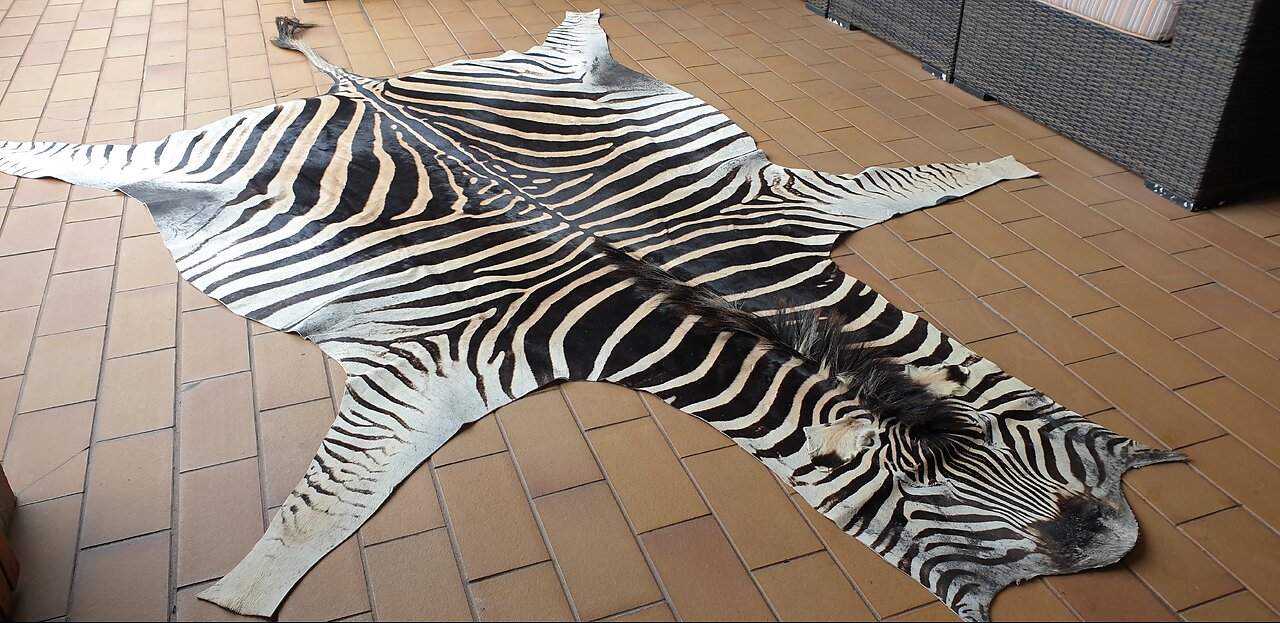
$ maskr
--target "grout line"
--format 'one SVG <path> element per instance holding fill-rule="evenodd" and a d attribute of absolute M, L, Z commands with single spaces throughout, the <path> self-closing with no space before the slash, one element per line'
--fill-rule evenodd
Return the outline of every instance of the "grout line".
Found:
<path fill-rule="evenodd" d="M 458 575 L 473 621 L 480 621 L 479 612 L 465 569 L 461 554 L 460 545 L 452 522 L 452 518 L 448 510 L 448 505 L 441 487 L 435 465 L 428 458 L 418 469 L 425 468 L 429 470 L 444 523 L 444 527 L 449 538 L 452 552 L 454 556 Z"/>

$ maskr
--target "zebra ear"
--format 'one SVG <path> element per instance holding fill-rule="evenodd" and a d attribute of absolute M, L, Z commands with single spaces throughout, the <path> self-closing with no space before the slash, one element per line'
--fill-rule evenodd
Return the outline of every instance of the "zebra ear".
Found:
<path fill-rule="evenodd" d="M 825 472 L 850 462 L 864 451 L 875 445 L 876 425 L 870 420 L 862 417 L 850 416 L 829 424 L 809 426 L 804 429 L 807 450 L 815 467 Z"/>

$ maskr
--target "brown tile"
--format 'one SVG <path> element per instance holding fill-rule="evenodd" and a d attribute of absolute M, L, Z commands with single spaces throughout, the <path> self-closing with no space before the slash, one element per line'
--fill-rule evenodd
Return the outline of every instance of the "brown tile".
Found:
<path fill-rule="evenodd" d="M 1217 325 L 1164 290 L 1128 268 L 1120 267 L 1087 275 L 1085 279 L 1109 296 L 1168 336 L 1174 339 L 1214 329 Z"/>
<path fill-rule="evenodd" d="M 789 114 L 771 102 L 763 95 L 753 90 L 743 90 L 723 93 L 721 95 L 734 109 L 741 113 L 752 122 L 758 124 L 769 121 L 787 118 Z"/>
<path fill-rule="evenodd" d="M 325 368 L 324 357 L 319 348 L 298 335 L 284 332 L 273 332 L 253 337 L 253 364 L 258 408 L 264 410 L 329 396 L 329 391 Z"/>
<path fill-rule="evenodd" d="M 307 573 L 281 605 L 277 618 L 281 621 L 310 621 L 333 620 L 368 611 L 370 606 L 360 548 L 355 538 L 350 538 L 327 555 Z"/>
<path fill-rule="evenodd" d="M 1034 580 L 1005 588 L 996 595 L 991 607 L 991 620 L 1012 621 L 1076 621 L 1077 619 L 1070 609 L 1050 590 L 1045 582 L 1040 580 Z"/>
<path fill-rule="evenodd" d="M 1280 479 L 1280 470 L 1256 452 L 1233 437 L 1226 436 L 1189 447 L 1185 451 L 1191 459 L 1191 465 L 1269 525 L 1280 525 L 1280 502 L 1273 494 Z"/>
<path fill-rule="evenodd" d="M 365 554 L 375 613 L 379 620 L 470 620 L 472 616 L 448 534 L 444 529 L 438 529 L 394 541 L 366 547 Z"/>
<path fill-rule="evenodd" d="M 13 207 L 24 206 L 32 206 L 54 202 L 61 203 L 68 199 L 71 187 L 63 181 L 48 178 L 26 178 L 17 180 L 14 193 L 9 204 Z"/>
<path fill-rule="evenodd" d="M 1035 249 L 998 258 L 997 262 L 1042 296 L 1046 298 L 1069 315 L 1074 316 L 1114 307 L 1115 303 L 1049 257 Z"/>
<path fill-rule="evenodd" d="M 1071 369 L 1120 409 L 1163 443 L 1176 448 L 1222 435 L 1222 429 L 1196 411 L 1170 391 L 1161 386 L 1135 366 L 1118 355 L 1109 355 L 1070 365 Z"/>
<path fill-rule="evenodd" d="M 83 403 L 36 412 L 17 415 L 13 420 L 9 436 L 11 445 L 5 455 L 4 474 L 20 502 L 25 504 L 52 497 L 80 492 L 83 487 L 83 455 L 87 456 L 93 416 L 93 403 Z M 79 473 L 80 481 L 69 486 L 53 487 L 44 486 L 55 480 L 64 480 L 56 473 L 66 466 L 74 466 Z M 45 495 L 38 495 L 37 489 L 45 489 Z"/>
<path fill-rule="evenodd" d="M 96 545 L 169 528 L 172 500 L 172 430 L 163 430 L 95 444 L 91 458 L 81 537 L 81 546 Z"/>
<path fill-rule="evenodd" d="M 107 357 L 114 357 L 173 347 L 176 340 L 177 292 L 172 284 L 116 293 L 108 334 Z"/>
<path fill-rule="evenodd" d="M 912 246 L 972 292 L 979 296 L 1021 288 L 1022 284 L 957 236 L 947 235 L 915 241 Z"/>
<path fill-rule="evenodd" d="M 107 360 L 103 368 L 102 390 L 98 402 L 95 439 L 102 440 L 170 427 L 174 425 L 174 391 L 175 353 L 172 348 L 131 356 Z"/>
<path fill-rule="evenodd" d="M 7 285 L 0 293 L 0 310 L 16 309 L 40 304 L 46 287 L 53 258 L 53 252 L 46 251 L 5 257 L 0 257 L 0 282 Z"/>
<path fill-rule="evenodd" d="M 167 618 L 169 602 L 169 567 L 170 537 L 169 530 L 83 551 L 77 561 L 73 594 L 68 618 L 75 620 L 161 620 Z"/>
<path fill-rule="evenodd" d="M 927 304 L 927 312 L 945 331 L 948 335 L 964 342 L 969 343 L 1015 332 L 1015 328 L 997 315 L 979 300 L 968 298 Z"/>
<path fill-rule="evenodd" d="M 652 419 L 647 418 L 622 423 L 589 431 L 588 437 L 604 471 L 617 492 L 623 507 L 637 532 L 641 533 L 705 514 L 708 510 Z"/>
<path fill-rule="evenodd" d="M 1181 614 L 1185 620 L 1200 622 L 1220 621 L 1224 622 L 1235 621 L 1276 621 L 1280 619 L 1277 615 L 1254 595 L 1247 591 L 1242 591 L 1183 612 Z"/>
<path fill-rule="evenodd" d="M 851 122 L 851 126 L 823 132 L 819 135 L 829 143 L 853 160 L 865 166 L 874 165 L 884 165 L 900 160 L 898 154 L 886 147 L 883 143 L 895 124 L 890 121 L 886 123 L 868 122 L 861 113 L 865 108 L 855 108 L 837 111 Z"/>
<path fill-rule="evenodd" d="M 472 584 L 471 590 L 476 611 L 480 621 L 551 620 L 570 620 L 573 615 L 552 563 L 548 562 L 523 568 Z"/>
<path fill-rule="evenodd" d="M 183 388 L 180 395 L 179 422 L 179 468 L 184 471 L 257 455 L 256 428 L 252 395 L 251 376 L 247 373 L 199 381 Z"/>
<path fill-rule="evenodd" d="M 885 227 L 891 230 L 906 242 L 945 234 L 951 231 L 931 215 L 934 211 L 915 211 L 892 218 L 885 223 Z"/>
<path fill-rule="evenodd" d="M 262 621 L 267 619 L 240 615 L 213 603 L 198 599 L 197 595 L 212 586 L 212 582 L 189 586 L 178 589 L 174 600 L 174 618 L 183 621 L 222 621 L 239 622 Z"/>
<path fill-rule="evenodd" d="M 65 205 L 55 204 L 36 207 L 9 210 L 4 220 L 4 227 L 0 234 L 0 255 L 13 255 L 51 249 L 55 247 L 63 219 Z"/>
<path fill-rule="evenodd" d="M 665 436 L 676 450 L 678 456 L 683 457 L 735 445 L 732 440 L 706 422 L 683 412 L 651 394 L 644 394 L 645 403 L 653 410 L 656 419 Z"/>
<path fill-rule="evenodd" d="M 1148 324 L 1124 309 L 1114 308 L 1083 316 L 1076 319 L 1095 334 L 1101 337 L 1120 353 L 1138 365 L 1162 383 L 1171 388 L 1182 387 L 1221 376 L 1218 372 L 1177 344 L 1169 340 Z"/>
<path fill-rule="evenodd" d="M 1273 381 L 1280 376 L 1280 363 L 1233 334 L 1221 329 L 1182 338 L 1180 343 L 1254 393 L 1276 406 L 1280 406 L 1280 385 Z"/>
<path fill-rule="evenodd" d="M 1246 300 L 1217 284 L 1211 284 L 1175 293 L 1178 298 L 1273 357 L 1280 358 L 1280 325 L 1274 315 L 1270 314 Z"/>
<path fill-rule="evenodd" d="M 439 528 L 445 525 L 430 467 L 422 466 L 415 471 L 398 486 L 390 497 L 360 529 L 362 543 L 366 545 L 383 542 Z"/>
<path fill-rule="evenodd" d="M 783 562 L 755 571 L 754 575 L 762 590 L 781 619 L 785 621 L 873 621 L 874 617 L 866 605 L 826 552 L 819 552 L 807 556 Z"/>
<path fill-rule="evenodd" d="M 17 401 L 23 378 L 16 376 L 0 380 L 0 446 L 7 445 L 15 415 Z M 3 460 L 3 452 L 0 450 L 0 460 Z"/>
<path fill-rule="evenodd" d="M 1031 244 L 1035 248 L 1048 255 L 1075 273 L 1081 275 L 1119 266 L 1119 262 L 1071 234 L 1058 224 L 1047 218 L 1033 218 L 1010 223 L 1008 227 Z"/>
<path fill-rule="evenodd" d="M 120 243 L 118 273 L 116 281 L 116 291 L 122 291 L 173 283 L 177 281 L 177 272 L 172 257 L 158 234 L 125 238 Z"/>
<path fill-rule="evenodd" d="M 1211 280 L 1187 265 L 1127 231 L 1118 231 L 1088 238 L 1090 243 L 1165 289 L 1171 292 L 1209 283 Z"/>
<path fill-rule="evenodd" d="M 1118 230 L 1120 226 L 1096 212 L 1089 209 L 1080 201 L 1053 187 L 1045 185 L 1020 191 L 1015 193 L 1019 198 L 1058 223 L 1079 237 L 1086 237 Z M 1037 168 L 1049 163 L 1037 163 Z M 1119 199 L 1117 195 L 1108 199 Z"/>
<path fill-rule="evenodd" d="M 1020 238 L 987 216 L 984 212 L 965 202 L 954 202 L 928 211 L 932 216 L 987 257 L 998 257 L 1027 250 L 1031 247 Z"/>
<path fill-rule="evenodd" d="M 335 420 L 331 400 L 323 399 L 262 412 L 259 416 L 265 502 L 268 508 L 282 503 L 304 475 L 322 440 Z"/>
<path fill-rule="evenodd" d="M 1280 311 L 1280 280 L 1235 258 L 1216 246 L 1179 253 L 1177 257 L 1222 285 L 1230 289 L 1268 311 Z"/>
<path fill-rule="evenodd" d="M 470 459 L 506 451 L 507 447 L 498 426 L 496 416 L 488 415 L 470 424 L 465 425 L 459 432 L 431 456 L 431 463 L 437 467 Z"/>
<path fill-rule="evenodd" d="M 509 456 L 505 452 L 439 468 L 437 474 L 446 509 L 454 528 L 467 579 L 478 579 L 548 559 L 547 551 L 525 494 Z"/>
<path fill-rule="evenodd" d="M 608 486 L 603 483 L 596 483 L 538 499 L 536 504 L 555 556 L 580 617 L 593 620 L 659 600 L 662 596 L 645 560 Z"/>
<path fill-rule="evenodd" d="M 1185 532 L 1232 572 L 1255 594 L 1274 608 L 1280 600 L 1280 588 L 1273 580 L 1280 571 L 1280 537 L 1242 509 L 1230 509 L 1183 525 Z"/>
<path fill-rule="evenodd" d="M 772 620 L 771 612 L 717 524 L 710 516 L 674 525 L 646 534 L 641 537 L 670 598 L 673 608 L 681 619 Z M 716 573 L 707 573 L 706 569 L 714 569 Z"/>
<path fill-rule="evenodd" d="M 34 337 L 37 319 L 40 311 L 40 307 L 29 307 L 0 313 L 0 377 L 19 375 L 25 371 L 32 341 Z"/>
<path fill-rule="evenodd" d="M 222 375 L 249 369 L 248 337 L 246 321 L 224 307 L 220 306 L 182 313 L 181 350 L 181 380 L 185 382 Z"/>
<path fill-rule="evenodd" d="M 1075 323 L 1072 319 L 1052 306 L 1044 298 L 1025 288 L 984 296 L 983 301 L 1047 351 L 1060 362 L 1068 364 L 1111 353 L 1112 349 Z"/>
<path fill-rule="evenodd" d="M 259 476 L 257 460 L 250 458 L 184 473 L 179 477 L 176 582 L 181 586 L 221 577 L 231 570 L 249 551 L 263 533 L 263 509 L 258 486 Z"/>
<path fill-rule="evenodd" d="M 829 551 L 877 615 L 881 618 L 936 601 L 935 597 L 916 581 L 887 562 L 872 550 L 840 530 L 837 525 L 814 509 L 796 494 L 793 499 L 826 545 Z"/>
<path fill-rule="evenodd" d="M 601 474 L 593 456 L 560 391 L 548 391 L 525 397 L 499 410 L 497 416 L 511 448 L 512 454 L 531 497 L 536 497 L 601 479 Z"/>
<path fill-rule="evenodd" d="M 1142 531 L 1142 537 L 1124 560 L 1128 567 L 1168 603 L 1179 610 L 1222 596 L 1243 588 L 1238 582 L 1202 550 L 1144 501 L 1137 499 L 1130 501 Z"/>
<path fill-rule="evenodd" d="M 1091 206 L 1123 199 L 1123 195 L 1110 187 L 1097 181 L 1074 167 L 1059 160 L 1053 159 L 1038 162 L 1035 167 L 1045 181 L 1080 203 Z M 1079 216 L 1086 218 L 1098 217 L 1097 213 L 1091 210 L 1081 210 Z"/>
<path fill-rule="evenodd" d="M 77 550 L 77 534 L 81 512 L 81 495 L 71 495 L 43 502 L 23 506 L 21 512 L 16 513 L 9 537 L 16 554 L 21 562 L 21 584 L 16 594 L 14 616 L 16 620 L 44 621 L 64 616 L 68 611 L 69 596 Z"/>
<path fill-rule="evenodd" d="M 59 241 L 59 249 L 53 267 L 55 273 L 75 271 L 112 265 L 116 260 L 116 246 L 120 223 L 118 217 L 69 223 L 63 227 L 62 235 Z"/>
<path fill-rule="evenodd" d="M 900 278 L 894 281 L 895 285 L 914 300 L 926 306 L 933 303 L 960 299 L 973 298 L 971 294 L 965 290 L 953 280 L 940 271 L 936 270 Z"/>
<path fill-rule="evenodd" d="M 1183 397 L 1230 431 L 1239 439 L 1245 440 L 1274 463 L 1280 461 L 1280 439 L 1271 434 L 1280 419 L 1280 411 L 1268 405 L 1230 379 L 1220 378 L 1212 381 L 1184 388 L 1178 392 Z"/>
<path fill-rule="evenodd" d="M 872 266 L 883 276 L 892 279 L 934 270 L 935 266 L 925 259 L 911 247 L 901 241 L 896 235 L 886 228 L 871 227 L 856 232 L 846 240 L 846 246 Z"/>
<path fill-rule="evenodd" d="M 658 604 L 606 619 L 607 621 L 618 622 L 673 622 L 676 620 L 669 606 L 663 602 Z"/>
<path fill-rule="evenodd" d="M 963 132 L 972 139 L 1000 154 L 1013 156 L 1025 164 L 1035 163 L 1051 159 L 1051 156 L 1029 142 L 1012 134 L 999 126 L 992 125 L 967 129 Z"/>
<path fill-rule="evenodd" d="M 798 83 L 796 86 L 807 93 L 811 97 L 847 119 L 846 110 L 867 107 L 866 103 L 852 94 L 837 83 L 825 78 Z M 837 65 L 832 63 L 823 67 Z M 887 117 L 880 116 L 889 121 Z"/>
<path fill-rule="evenodd" d="M 1057 135 L 1034 139 L 1033 144 L 1056 157 L 1063 162 L 1092 177 L 1120 172 L 1124 170 L 1121 166 L 1091 151 L 1087 148 L 1065 137 Z"/>
<path fill-rule="evenodd" d="M 832 146 L 816 134 L 811 131 L 795 119 L 787 118 L 762 123 L 761 127 L 792 153 L 801 156 L 816 154 L 832 150 Z"/>
<path fill-rule="evenodd" d="M 633 390 L 606 383 L 569 382 L 562 386 L 567 400 L 583 429 L 589 429 L 647 416 L 648 412 L 638 394 Z"/>
<path fill-rule="evenodd" d="M 1163 603 L 1126 568 L 1120 565 L 1113 565 L 1099 570 L 1046 578 L 1049 585 L 1086 621 L 1138 620 L 1145 621 L 1173 621 L 1178 619 Z"/>
<path fill-rule="evenodd" d="M 1077 413 L 1088 414 L 1107 408 L 1108 403 L 1079 379 L 1065 370 L 1061 364 L 1055 361 L 1042 350 L 1021 334 L 1009 334 L 969 344 L 971 348 L 994 362 L 1007 372 L 1033 387 L 1041 390 L 1056 401 Z"/>
<path fill-rule="evenodd" d="M 940 602 L 936 602 L 921 608 L 885 619 L 894 623 L 918 622 L 960 621 L 960 619 L 949 609 Z"/>
<path fill-rule="evenodd" d="M 31 411 L 93 399 L 96 395 L 104 333 L 101 327 L 36 338 L 27 372 L 27 378 L 18 411 Z"/>
<path fill-rule="evenodd" d="M 1268 270 L 1280 267 L 1280 246 L 1253 233 L 1215 214 L 1198 214 L 1179 220 L 1178 224 L 1246 262 L 1263 269 Z"/>
<path fill-rule="evenodd" d="M 1173 253 L 1205 247 L 1208 243 L 1172 221 L 1154 212 L 1142 205 L 1126 199 L 1095 205 L 1093 209 L 1166 252 Z"/>
<path fill-rule="evenodd" d="M 48 291 L 39 325 L 39 334 L 46 335 L 105 325 L 114 270 L 110 267 L 54 275 L 50 278 Z"/>

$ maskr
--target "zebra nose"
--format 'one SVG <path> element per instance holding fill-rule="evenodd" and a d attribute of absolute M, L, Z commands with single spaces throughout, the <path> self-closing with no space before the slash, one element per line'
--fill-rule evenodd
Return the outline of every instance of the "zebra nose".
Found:
<path fill-rule="evenodd" d="M 1088 494 L 1076 494 L 1058 499 L 1058 515 L 1050 520 L 1039 522 L 1031 527 L 1039 534 L 1041 551 L 1051 559 L 1059 573 L 1094 568 L 1113 563 L 1131 548 L 1137 537 L 1136 520 L 1124 499 L 1114 500 L 1101 499 Z"/>

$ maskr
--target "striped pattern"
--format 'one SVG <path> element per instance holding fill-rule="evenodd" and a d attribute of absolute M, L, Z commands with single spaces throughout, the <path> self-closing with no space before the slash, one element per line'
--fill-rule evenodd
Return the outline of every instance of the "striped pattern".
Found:
<path fill-rule="evenodd" d="M 596 13 L 570 13 L 543 46 L 490 59 L 460 61 L 405 78 L 373 81 L 331 66 L 293 36 L 298 23 L 282 19 L 279 45 L 301 51 L 337 82 L 326 95 L 253 110 L 152 143 L 114 146 L 0 142 L 0 171 L 122 190 L 147 204 L 184 278 L 234 311 L 273 328 L 301 333 L 340 363 L 349 377 L 339 414 L 306 474 L 247 558 L 201 597 L 242 613 L 268 615 L 315 562 L 353 533 L 409 474 L 464 425 L 547 384 L 563 380 L 601 380 L 645 390 L 710 423 L 760 459 L 831 520 L 924 584 L 965 619 L 984 620 L 993 594 L 1013 581 L 1109 564 L 1131 548 L 1138 528 L 1120 489 L 1120 476 L 1130 467 L 1177 458 L 1124 439 L 1068 411 L 841 272 L 827 257 L 840 234 L 1032 172 L 1009 158 L 988 163 L 871 169 L 856 175 L 789 169 L 770 163 L 742 130 L 704 101 L 613 62 Z"/>
<path fill-rule="evenodd" d="M 1177 26 L 1179 10 L 1186 0 L 1039 0 L 1048 4 L 1133 36 L 1154 41 L 1166 41 L 1173 38 Z"/>

